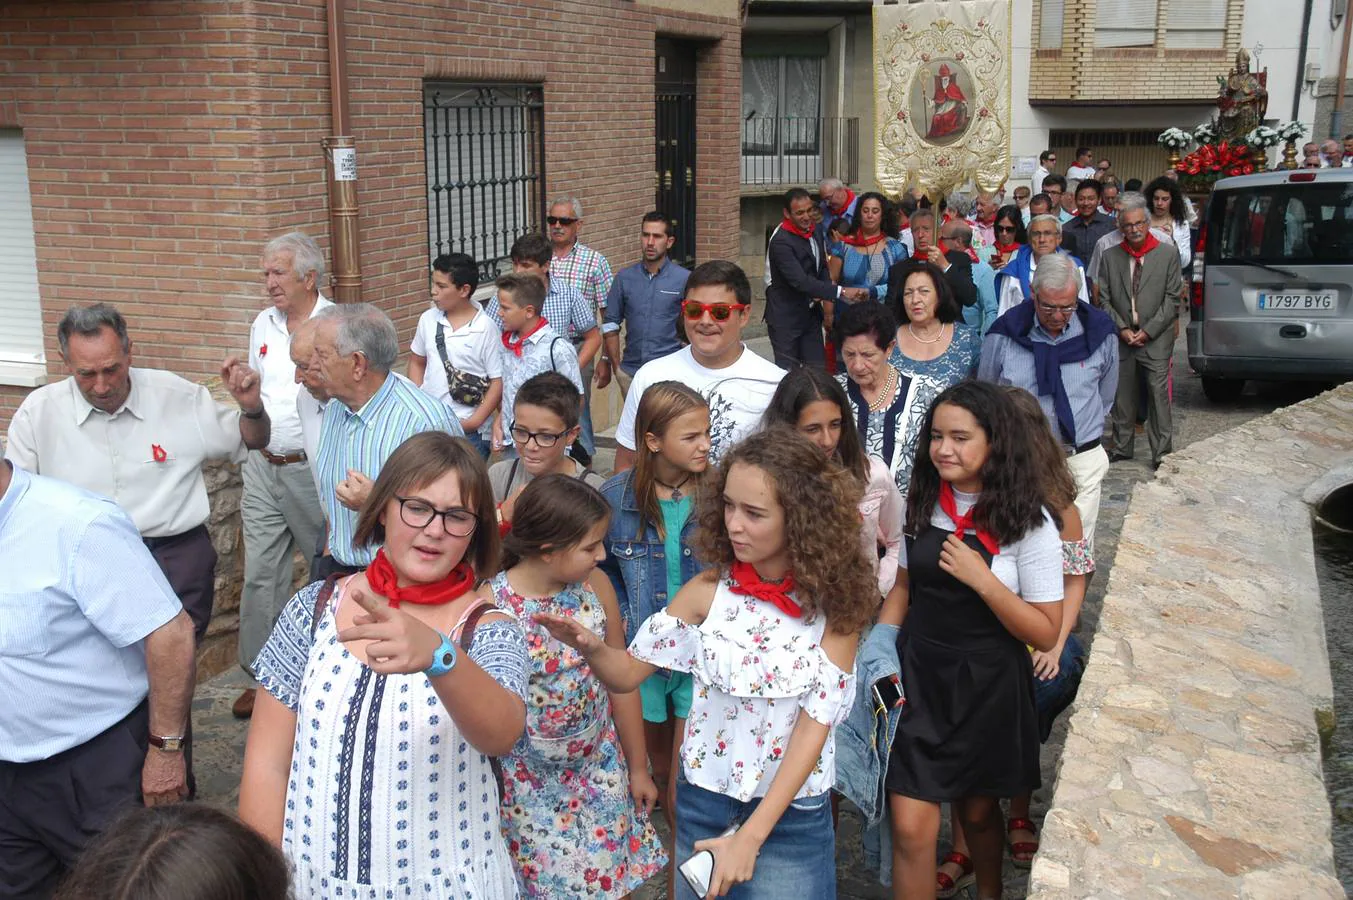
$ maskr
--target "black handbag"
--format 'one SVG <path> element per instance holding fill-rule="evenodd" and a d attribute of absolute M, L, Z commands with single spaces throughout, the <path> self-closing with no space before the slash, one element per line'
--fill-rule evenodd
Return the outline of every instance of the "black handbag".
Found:
<path fill-rule="evenodd" d="M 439 323 L 434 340 L 445 370 L 451 399 L 458 404 L 476 408 L 483 400 L 489 387 L 489 378 L 461 371 L 450 362 L 446 349 L 443 326 Z"/>

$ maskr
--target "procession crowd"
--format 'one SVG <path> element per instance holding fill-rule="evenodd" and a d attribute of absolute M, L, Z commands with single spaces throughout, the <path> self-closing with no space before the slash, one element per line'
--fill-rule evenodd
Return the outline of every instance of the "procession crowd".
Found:
<path fill-rule="evenodd" d="M 235 408 L 170 372 L 133 366 L 133 335 L 111 304 L 70 308 L 56 334 L 70 377 L 32 392 L 12 417 L 0 476 L 0 690 L 0 895 L 17 898 L 517 898 L 623 897 L 665 870 L 670 897 L 835 897 L 835 825 L 842 797 L 866 820 L 866 855 L 897 898 L 1000 896 L 1003 854 L 1028 867 L 1039 845 L 1029 797 L 1040 784 L 1039 746 L 1074 697 L 1086 656 L 1075 627 L 1091 573 L 1101 483 L 1112 460 L 1131 458 L 1141 409 L 1153 466 L 1170 452 L 1170 362 L 1190 254 L 1189 207 L 1172 178 L 1121 187 L 1086 148 L 1064 176 L 1048 151 L 1032 190 L 891 201 L 832 180 L 789 192 L 767 251 L 765 315 L 773 361 L 743 344 L 754 298 L 748 276 L 733 262 L 674 263 L 672 224 L 658 211 L 641 216 L 639 259 L 618 271 L 580 240 L 582 203 L 566 197 L 549 205 L 545 233 L 523 234 L 483 303 L 478 262 L 463 253 L 439 255 L 402 374 L 398 330 L 381 309 L 325 299 L 323 252 L 305 233 L 279 235 L 261 251 L 269 303 L 249 329 L 247 357 L 226 359 L 220 374 Z M 237 819 L 191 802 L 194 649 L 211 623 L 215 563 L 202 463 L 222 459 L 241 464 L 245 579 L 239 619 L 239 663 L 252 680 L 233 712 L 250 722 Z M 597 472 L 588 397 L 615 379 L 624 394 L 613 473 Z M 953 817 L 953 847 L 937 851 L 943 804 Z M 294 592 L 295 554 L 311 559 L 309 583 Z"/>

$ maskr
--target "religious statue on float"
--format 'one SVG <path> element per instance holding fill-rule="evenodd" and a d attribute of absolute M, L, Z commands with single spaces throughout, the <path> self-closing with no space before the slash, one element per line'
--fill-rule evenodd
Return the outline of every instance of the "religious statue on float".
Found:
<path fill-rule="evenodd" d="M 1219 92 L 1217 103 L 1219 110 L 1217 123 L 1218 139 L 1233 144 L 1242 143 L 1251 131 L 1262 124 L 1267 107 L 1268 93 L 1266 88 L 1267 70 L 1256 73 L 1250 72 L 1250 52 L 1242 47 L 1237 53 L 1234 69 L 1226 76 L 1218 76 Z"/>

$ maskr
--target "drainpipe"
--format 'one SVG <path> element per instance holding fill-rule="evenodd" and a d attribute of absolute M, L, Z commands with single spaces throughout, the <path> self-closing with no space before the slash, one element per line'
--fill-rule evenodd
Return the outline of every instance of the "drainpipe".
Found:
<path fill-rule="evenodd" d="M 348 106 L 346 44 L 344 17 L 345 0 L 326 0 L 328 33 L 332 134 L 322 142 L 329 162 L 327 168 L 331 222 L 331 249 L 333 260 L 335 300 L 340 303 L 361 302 L 361 277 L 359 249 L 356 153 Z"/>
<path fill-rule="evenodd" d="M 1297 66 L 1294 81 L 1294 89 L 1293 102 L 1289 121 L 1299 121 L 1299 106 L 1305 86 L 1305 74 L 1308 45 L 1314 0 L 1305 0 Z"/>
<path fill-rule="evenodd" d="M 1344 25 L 1339 65 L 1337 76 L 1336 101 L 1331 115 L 1330 130 L 1330 139 L 1339 140 L 1342 129 L 1342 118 L 1348 77 L 1347 73 L 1350 51 L 1350 42 L 1353 37 L 1353 9 L 1346 7 L 1343 19 Z"/>

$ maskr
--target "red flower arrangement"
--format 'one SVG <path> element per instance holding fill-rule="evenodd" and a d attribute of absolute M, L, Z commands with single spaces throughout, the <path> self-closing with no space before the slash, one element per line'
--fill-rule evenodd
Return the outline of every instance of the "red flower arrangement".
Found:
<path fill-rule="evenodd" d="M 1186 186 L 1210 186 L 1217 178 L 1250 174 L 1256 171 L 1248 146 L 1241 144 L 1232 145 L 1224 141 L 1218 144 L 1205 144 L 1179 161 L 1174 167 Z"/>

